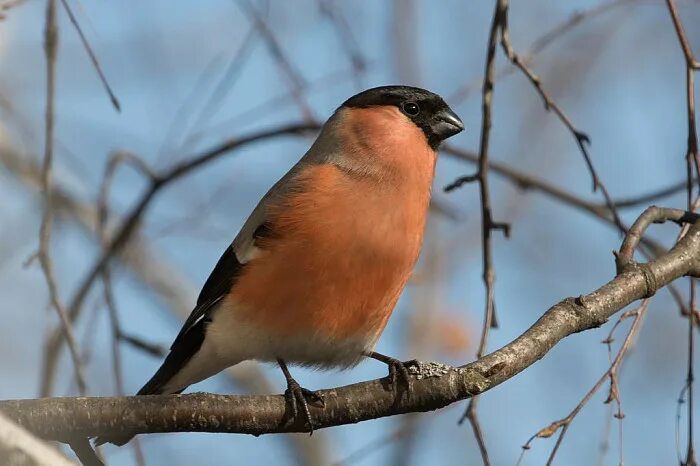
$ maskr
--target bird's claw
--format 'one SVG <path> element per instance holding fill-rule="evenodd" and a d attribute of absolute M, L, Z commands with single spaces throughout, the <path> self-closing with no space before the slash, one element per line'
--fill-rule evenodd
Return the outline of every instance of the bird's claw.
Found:
<path fill-rule="evenodd" d="M 407 396 L 410 396 L 410 375 L 409 368 L 414 367 L 419 367 L 419 362 L 415 359 L 403 362 L 395 358 L 372 351 L 364 353 L 366 356 L 384 363 L 388 365 L 389 371 L 388 377 L 393 390 L 396 396 L 400 394 L 400 388 L 407 393 Z"/>
<path fill-rule="evenodd" d="M 392 388 L 396 393 L 401 387 L 408 392 L 410 385 L 410 377 L 409 368 L 418 366 L 418 361 L 415 359 L 403 362 L 397 359 L 388 357 L 386 363 L 388 366 L 389 372 L 388 376 L 391 382 Z"/>
<path fill-rule="evenodd" d="M 291 410 L 292 418 L 295 419 L 299 416 L 299 404 L 301 406 L 304 418 L 309 427 L 309 431 L 310 435 L 313 434 L 313 424 L 308 405 L 309 402 L 316 403 L 321 407 L 325 407 L 325 402 L 322 396 L 318 393 L 307 389 L 300 386 L 294 379 L 288 381 L 288 387 L 284 394 L 287 403 Z"/>

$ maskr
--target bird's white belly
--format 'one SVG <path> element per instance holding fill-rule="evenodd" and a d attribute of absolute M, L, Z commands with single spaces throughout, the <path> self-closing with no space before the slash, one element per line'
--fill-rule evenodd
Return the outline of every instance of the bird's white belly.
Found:
<path fill-rule="evenodd" d="M 165 386 L 166 391 L 174 391 L 186 386 L 199 382 L 243 361 L 254 360 L 265 362 L 276 362 L 279 357 L 289 364 L 294 364 L 324 369 L 352 367 L 361 361 L 365 352 L 371 351 L 379 336 L 379 332 L 373 335 L 357 336 L 340 340 L 336 339 L 332 340 L 319 334 L 310 333 L 305 335 L 277 335 L 237 318 L 235 312 L 222 306 L 214 312 L 212 322 L 208 324 L 205 338 L 199 350 Z"/>
<path fill-rule="evenodd" d="M 289 334 L 281 335 L 239 318 L 235 309 L 226 309 L 230 301 L 214 313 L 212 322 L 208 325 L 204 345 L 211 345 L 210 351 L 229 366 L 245 360 L 276 361 L 279 357 L 289 363 L 322 368 L 349 367 L 358 363 L 363 358 L 363 353 L 373 348 L 379 336 L 379 332 L 373 334 L 355 335 L 349 338 L 338 339 L 310 330 L 301 334 Z"/>

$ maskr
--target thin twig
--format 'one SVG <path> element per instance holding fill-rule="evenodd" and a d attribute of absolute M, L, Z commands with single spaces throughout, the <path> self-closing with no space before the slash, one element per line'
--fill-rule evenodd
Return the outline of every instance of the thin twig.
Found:
<path fill-rule="evenodd" d="M 49 0 L 47 4 L 44 43 L 45 54 L 47 63 L 47 86 L 45 124 L 45 138 L 44 155 L 42 169 L 42 187 L 45 199 L 44 213 L 41 222 L 38 257 L 48 288 L 51 302 L 59 317 L 61 324 L 61 335 L 66 337 L 75 369 L 76 379 L 80 393 L 84 394 L 86 390 L 86 385 L 83 367 L 79 355 L 78 346 L 71 323 L 60 298 L 53 271 L 53 266 L 50 256 L 50 245 L 53 216 L 52 199 L 52 182 L 54 115 L 55 73 L 58 42 L 58 31 L 55 0 Z"/>
<path fill-rule="evenodd" d="M 479 183 L 481 205 L 482 239 L 483 279 L 486 291 L 486 299 L 483 326 L 476 358 L 481 358 L 484 354 L 487 347 L 490 328 L 497 326 L 494 309 L 494 290 L 495 274 L 493 267 L 491 238 L 493 229 L 501 229 L 508 236 L 510 227 L 506 224 L 493 222 L 492 217 L 488 179 L 488 162 L 490 134 L 492 122 L 492 104 L 494 84 L 495 56 L 499 31 L 507 5 L 507 0 L 496 0 L 488 41 L 484 77 L 482 88 L 482 119 L 477 174 L 468 178 Z M 490 462 L 485 440 L 478 420 L 477 411 L 478 397 L 472 397 L 464 414 L 460 419 L 459 424 L 468 419 L 477 441 L 484 466 L 489 466 Z"/>
<path fill-rule="evenodd" d="M 618 0 L 607 3 L 603 3 L 588 10 L 576 12 L 568 18 L 543 34 L 533 41 L 529 49 L 521 57 L 523 63 L 530 64 L 536 56 L 558 40 L 574 30 L 578 26 L 586 22 L 620 7 L 630 3 L 638 3 L 640 0 Z M 483 77 L 479 77 L 464 85 L 449 97 L 449 101 L 454 104 L 464 101 L 483 81 Z M 496 71 L 496 78 L 497 80 L 515 73 L 517 69 L 511 66 L 505 66 Z"/>
<path fill-rule="evenodd" d="M 98 239 L 103 249 L 108 245 L 108 241 L 106 228 L 109 217 L 109 196 L 110 188 L 118 166 L 123 163 L 129 163 L 135 166 L 143 173 L 152 177 L 152 173 L 146 164 L 138 158 L 129 153 L 122 152 L 114 155 L 108 163 L 99 194 L 97 204 L 98 219 L 97 226 Z M 103 286 L 104 300 L 107 308 L 112 330 L 112 362 L 117 394 L 121 396 L 125 393 L 122 368 L 122 364 L 120 344 L 123 333 L 113 292 L 111 272 L 109 264 L 103 268 L 101 275 Z M 145 466 L 145 459 L 140 442 L 137 437 L 132 444 L 136 463 L 140 466 Z"/>
<path fill-rule="evenodd" d="M 686 383 L 688 390 L 688 405 L 687 409 L 688 415 L 688 444 L 684 466 L 696 466 L 697 462 L 694 451 L 694 414 L 693 410 L 694 400 L 693 384 L 694 380 L 694 333 L 693 329 L 695 321 L 693 318 L 688 318 L 688 359 Z M 695 282 L 694 278 L 689 277 L 690 294 L 689 299 L 689 307 L 693 313 L 696 309 L 696 295 Z"/>
<path fill-rule="evenodd" d="M 508 25 L 508 4 L 506 1 L 501 28 L 501 43 L 503 51 L 510 61 L 526 76 L 538 93 L 544 103 L 546 110 L 553 111 L 574 137 L 579 148 L 583 156 L 592 179 L 593 187 L 593 191 L 600 189 L 614 219 L 617 224 L 622 225 L 616 208 L 606 188 L 602 183 L 596 171 L 587 148 L 590 144 L 590 139 L 588 135 L 575 127 L 571 120 L 546 92 L 543 87 L 540 79 L 519 56 L 515 51 L 510 41 Z"/>
<path fill-rule="evenodd" d="M 688 176 L 688 202 L 690 203 L 692 196 L 691 174 L 692 170 L 691 166 L 694 165 L 696 174 L 700 176 L 700 161 L 698 158 L 698 141 L 695 114 L 694 71 L 700 69 L 700 62 L 695 58 L 686 35 L 679 15 L 675 4 L 673 0 L 666 0 L 667 5 L 686 63 L 686 104 L 688 127 L 688 135 L 686 157 Z"/>
<path fill-rule="evenodd" d="M 212 78 L 221 66 L 223 59 L 222 54 L 218 54 L 208 61 L 208 62 L 199 73 L 195 81 L 188 92 L 181 101 L 175 111 L 172 119 L 165 130 L 165 134 L 158 150 L 158 155 L 152 163 L 159 166 L 162 162 L 170 161 L 177 155 L 176 151 L 184 146 L 184 142 L 188 135 L 187 129 L 188 123 L 192 118 L 196 108 L 200 104 L 201 96 L 210 85 Z"/>
<path fill-rule="evenodd" d="M 686 403 L 685 397 L 688 389 L 687 380 L 680 392 L 677 400 L 676 417 L 675 440 L 678 459 L 679 464 L 683 466 L 684 462 L 682 457 L 680 445 L 680 432 L 681 410 L 682 405 Z"/>
<path fill-rule="evenodd" d="M 106 466 L 98 456 L 87 438 L 81 438 L 77 440 L 69 443 L 71 448 L 78 458 L 83 466 Z"/>
<path fill-rule="evenodd" d="M 355 84 L 358 88 L 362 86 L 362 74 L 366 70 L 367 62 L 358 43 L 353 34 L 352 29 L 347 19 L 338 8 L 333 5 L 331 1 L 327 0 L 318 0 L 319 9 L 324 16 L 326 16 L 333 25 L 342 47 L 352 66 Z"/>
<path fill-rule="evenodd" d="M 617 224 L 610 214 L 607 206 L 587 201 L 565 190 L 537 177 L 521 172 L 505 164 L 495 161 L 489 160 L 488 165 L 489 170 L 507 179 L 522 189 L 539 191 L 565 204 L 590 214 L 619 230 L 622 234 L 626 234 L 628 228 L 623 224 Z M 477 164 L 479 159 L 478 155 L 452 146 L 447 145 L 442 148 L 443 152 L 468 162 Z M 644 237 L 640 240 L 643 247 L 642 252 L 648 259 L 659 255 L 665 250 L 660 244 L 648 237 Z M 668 289 L 684 317 L 690 314 L 681 294 L 672 283 Z M 700 322 L 700 315 L 695 313 L 696 320 Z"/>
<path fill-rule="evenodd" d="M 697 205 L 693 204 L 693 165 L 696 175 L 700 174 L 700 163 L 698 151 L 698 141 L 695 114 L 695 88 L 694 79 L 696 70 L 700 69 L 700 64 L 694 55 L 686 35 L 675 4 L 673 0 L 665 0 L 677 35 L 677 37 L 684 55 L 686 67 L 686 104 L 688 131 L 686 157 L 687 187 L 687 206 L 689 211 L 694 211 Z M 686 382 L 688 397 L 688 443 L 685 461 L 682 463 L 686 466 L 696 466 L 697 462 L 695 457 L 693 428 L 694 424 L 693 401 L 693 387 L 694 375 L 693 371 L 694 351 L 694 333 L 693 328 L 695 324 L 696 306 L 695 278 L 689 277 L 689 299 L 688 338 L 688 364 Z M 700 197 L 696 202 L 700 202 Z"/>
<path fill-rule="evenodd" d="M 604 464 L 605 458 L 610 448 L 610 439 L 612 427 L 613 409 L 612 405 L 609 405 L 609 408 L 606 414 L 605 419 L 605 425 L 602 437 L 600 446 L 598 459 L 597 466 L 603 466 Z"/>
<path fill-rule="evenodd" d="M 281 106 L 296 101 L 292 91 L 284 94 L 273 96 L 254 106 L 253 107 L 202 130 L 196 131 L 192 134 L 187 142 L 191 144 L 195 141 L 201 139 L 206 133 L 215 133 L 244 124 L 249 124 L 259 120 L 274 111 L 279 111 Z M 345 83 L 353 73 L 353 69 L 341 69 L 327 74 L 310 82 L 306 82 L 302 90 L 306 92 L 312 89 L 316 91 L 327 90 L 331 88 Z"/>
<path fill-rule="evenodd" d="M 549 438 L 557 432 L 560 432 L 554 447 L 547 461 L 548 466 L 552 464 L 555 457 L 571 424 L 575 418 L 592 397 L 609 378 L 611 382 L 610 391 L 608 398 L 611 402 L 617 395 L 617 371 L 626 354 L 630 348 L 634 337 L 639 331 L 643 317 L 651 300 L 646 298 L 638 308 L 622 314 L 609 333 L 607 338 L 602 342 L 608 345 L 612 342 L 612 335 L 622 320 L 634 316 L 634 320 L 615 358 L 609 367 L 571 412 L 565 417 L 553 422 L 533 435 L 522 447 L 522 451 L 517 464 L 520 465 L 526 452 L 530 449 L 533 441 L 538 438 Z"/>
<path fill-rule="evenodd" d="M 629 229 L 616 256 L 616 265 L 619 273 L 623 272 L 625 268 L 636 265 L 633 257 L 635 251 L 648 227 L 653 223 L 663 223 L 672 221 L 682 226 L 687 223 L 693 222 L 699 218 L 700 216 L 691 212 L 678 209 L 666 208 L 660 208 L 652 205 L 643 212 Z"/>
<path fill-rule="evenodd" d="M 407 432 L 406 426 L 403 426 L 403 428 L 397 429 L 386 435 L 370 441 L 358 448 L 341 460 L 334 463 L 334 466 L 348 466 L 358 462 L 379 451 L 394 442 L 402 438 Z"/>
<path fill-rule="evenodd" d="M 263 36 L 270 52 L 278 66 L 286 77 L 291 86 L 292 94 L 299 108 L 303 118 L 307 122 L 313 122 L 315 119 L 312 111 L 304 96 L 303 90 L 306 85 L 305 81 L 301 75 L 294 67 L 287 57 L 275 35 L 269 27 L 266 21 L 252 4 L 246 0 L 239 0 L 237 3 L 245 13 L 249 16 Z"/>
<path fill-rule="evenodd" d="M 201 108 L 193 122 L 191 129 L 185 133 L 191 133 L 195 130 L 199 129 L 214 116 L 224 103 L 227 96 L 241 75 L 245 65 L 259 39 L 258 27 L 252 27 L 243 40 L 241 45 L 231 59 L 226 69 L 217 83 L 214 87 L 209 97 Z"/>
<path fill-rule="evenodd" d="M 107 93 L 114 108 L 119 112 L 121 112 L 121 107 L 119 101 L 108 82 L 99 62 L 97 57 L 89 43 L 70 7 L 67 0 L 61 0 L 62 3 L 71 21 L 75 28 L 86 51 Z"/>
<path fill-rule="evenodd" d="M 140 337 L 127 333 L 121 328 L 117 336 L 120 341 L 127 344 L 132 347 L 152 356 L 157 358 L 161 358 L 167 355 L 167 348 L 162 345 L 147 341 Z"/>
<path fill-rule="evenodd" d="M 674 1 L 672 0 L 666 0 L 667 5 L 672 18 L 675 29 L 688 66 L 693 69 L 700 69 L 700 62 L 695 58 L 687 38 Z"/>
<path fill-rule="evenodd" d="M 640 195 L 627 198 L 614 199 L 613 202 L 617 209 L 622 209 L 636 207 L 642 205 L 647 205 L 656 201 L 673 195 L 682 192 L 687 186 L 687 181 L 683 180 L 672 185 Z M 607 209 L 607 205 L 603 205 L 600 207 Z"/>

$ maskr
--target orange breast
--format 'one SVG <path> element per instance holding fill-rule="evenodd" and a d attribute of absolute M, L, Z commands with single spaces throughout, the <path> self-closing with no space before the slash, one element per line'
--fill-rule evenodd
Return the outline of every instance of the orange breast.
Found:
<path fill-rule="evenodd" d="M 383 328 L 409 276 L 419 252 L 425 220 L 425 213 L 428 195 L 427 188 L 422 199 L 398 199 L 390 194 L 365 195 L 368 188 L 331 165 L 316 167 L 307 174 L 309 189 L 289 198 L 272 222 L 273 238 L 262 243 L 264 254 L 247 265 L 230 296 L 238 305 L 241 318 L 281 334 L 305 332 L 320 333 L 331 338 L 351 337 L 360 334 L 378 334 Z"/>

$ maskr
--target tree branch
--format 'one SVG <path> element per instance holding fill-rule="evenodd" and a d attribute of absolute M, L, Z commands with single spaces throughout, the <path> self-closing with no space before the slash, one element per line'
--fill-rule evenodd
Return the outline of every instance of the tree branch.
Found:
<path fill-rule="evenodd" d="M 431 411 L 482 393 L 508 380 L 539 360 L 562 339 L 569 335 L 600 326 L 611 316 L 632 302 L 648 296 L 673 281 L 686 275 L 697 276 L 700 269 L 700 221 L 696 221 L 670 251 L 640 267 L 630 267 L 592 293 L 562 300 L 548 310 L 524 333 L 500 349 L 460 368 L 453 368 L 435 363 L 422 363 L 413 370 L 410 396 L 395 398 L 385 378 L 322 391 L 326 408 L 310 407 L 318 428 L 349 424 L 403 413 Z M 172 395 L 96 398 L 85 397 L 0 401 L 0 411 L 17 423 L 43 437 L 64 441 L 76 436 L 126 436 L 142 433 L 185 432 L 217 432 L 259 435 L 268 433 L 301 432 L 307 430 L 302 421 L 289 421 L 284 396 L 240 396 L 198 393 L 189 395 Z"/>

